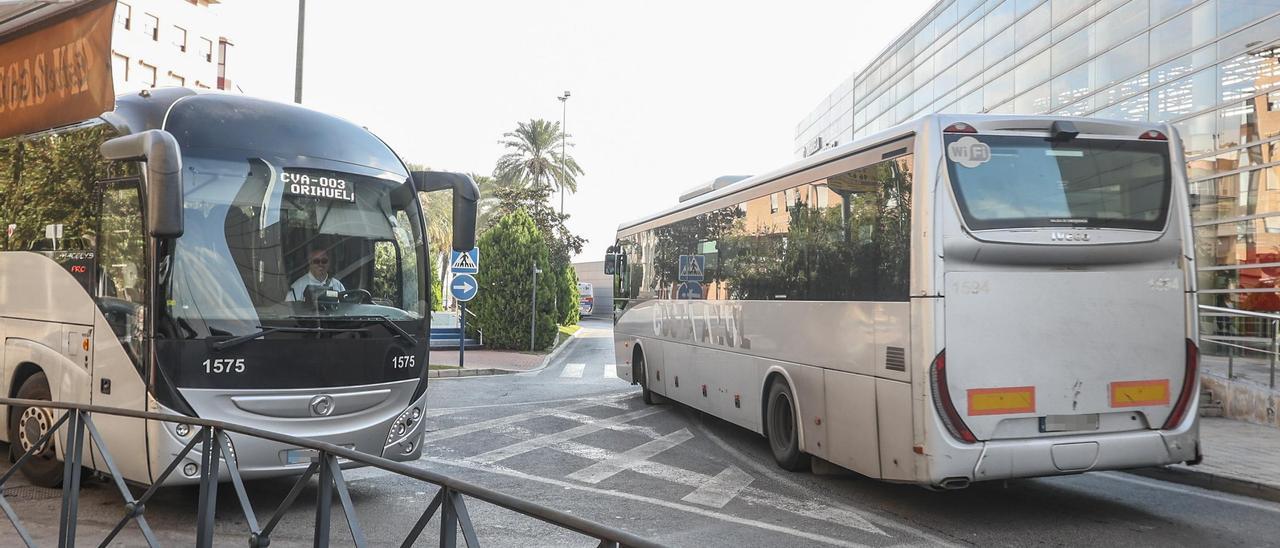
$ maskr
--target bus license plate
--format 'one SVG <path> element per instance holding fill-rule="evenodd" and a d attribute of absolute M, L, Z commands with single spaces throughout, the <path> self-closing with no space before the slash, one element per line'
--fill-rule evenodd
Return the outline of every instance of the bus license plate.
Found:
<path fill-rule="evenodd" d="M 1087 431 L 1097 430 L 1099 427 L 1099 414 L 1082 414 L 1080 415 L 1052 415 L 1040 417 L 1039 422 L 1039 429 L 1041 433 L 1056 432 Z"/>
<path fill-rule="evenodd" d="M 318 458 L 318 451 L 311 449 L 297 448 L 284 451 L 284 460 L 286 465 L 305 464 L 309 463 Z M 349 449 L 354 449 L 354 444 L 343 444 L 340 446 Z M 347 459 L 339 459 L 340 464 Z"/>

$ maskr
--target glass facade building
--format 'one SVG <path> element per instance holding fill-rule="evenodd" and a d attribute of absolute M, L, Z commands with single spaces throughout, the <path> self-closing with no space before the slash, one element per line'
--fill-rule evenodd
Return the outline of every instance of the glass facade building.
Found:
<path fill-rule="evenodd" d="M 1195 225 L 1201 304 L 1280 313 L 1280 0 L 942 0 L 862 70 L 842 83 L 797 126 L 795 148 L 798 157 L 867 136 L 920 115 L 932 112 L 1058 114 L 1173 123 L 1184 141 Z M 1230 323 L 1204 324 L 1204 328 L 1225 335 L 1248 335 L 1257 328 Z"/>

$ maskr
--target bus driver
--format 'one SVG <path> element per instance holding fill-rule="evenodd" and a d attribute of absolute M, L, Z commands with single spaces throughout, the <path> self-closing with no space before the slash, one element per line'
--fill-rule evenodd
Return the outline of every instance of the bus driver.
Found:
<path fill-rule="evenodd" d="M 312 285 L 318 285 L 339 292 L 345 291 L 343 284 L 336 278 L 329 274 L 330 257 L 326 249 L 312 249 L 308 254 L 309 264 L 308 272 L 292 283 L 289 293 L 286 297 L 286 301 L 299 301 L 304 300 L 305 290 Z"/>

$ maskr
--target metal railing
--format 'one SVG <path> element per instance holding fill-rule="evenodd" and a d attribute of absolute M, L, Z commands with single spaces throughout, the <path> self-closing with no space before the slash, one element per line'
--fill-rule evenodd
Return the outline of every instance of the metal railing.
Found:
<path fill-rule="evenodd" d="M 483 331 L 479 327 L 475 327 L 472 323 L 473 328 L 478 334 L 478 338 L 479 344 L 482 348 L 484 345 L 484 335 Z M 464 312 L 473 318 L 479 319 L 475 313 L 468 309 L 463 308 Z M 463 340 L 459 344 L 463 344 L 466 337 L 465 331 L 460 334 Z"/>
<path fill-rule="evenodd" d="M 1232 342 L 1244 339 L 1240 337 L 1200 336 L 1201 340 L 1229 348 L 1255 352 L 1267 355 L 1269 364 L 1269 387 L 1274 389 L 1276 385 L 1276 373 L 1277 359 L 1280 355 L 1280 314 L 1265 313 L 1204 305 L 1198 305 L 1203 317 L 1237 317 L 1261 319 L 1266 321 L 1269 328 L 1269 337 L 1264 337 L 1257 339 L 1268 344 L 1269 351 Z M 1234 359 L 1236 351 L 1228 351 L 1228 378 L 1234 378 Z"/>
<path fill-rule="evenodd" d="M 480 546 L 464 497 L 479 500 L 599 540 L 598 547 L 653 547 L 659 544 L 609 526 L 435 472 L 331 444 L 219 421 L 83 404 L 0 398 L 0 405 L 9 405 L 11 409 L 33 407 L 66 411 L 0 478 L 0 507 L 26 547 L 37 545 L 3 494 L 5 485 L 29 459 L 45 450 L 59 429 L 66 425 L 64 452 L 65 457 L 58 547 L 74 547 L 86 431 L 102 458 L 102 462 L 123 499 L 124 515 L 98 546 L 108 546 L 131 520 L 136 522 L 148 546 L 160 545 L 146 518 L 146 505 L 158 489 L 188 455 L 198 451 L 200 459 L 195 547 L 213 547 L 214 519 L 220 470 L 224 466 L 245 518 L 249 547 L 268 547 L 273 532 L 311 478 L 318 475 L 313 544 L 318 547 L 329 546 L 333 498 L 336 493 L 355 547 L 369 544 L 358 521 L 339 458 L 441 487 L 407 534 L 401 546 L 411 547 L 438 511 L 440 515 L 439 547 L 454 548 L 459 529 L 468 548 Z M 93 422 L 94 413 L 189 425 L 195 432 L 192 438 L 141 496 L 136 498 L 115 464 L 105 440 Z M 257 519 L 241 477 L 228 433 L 267 440 L 317 452 L 310 465 L 305 469 L 263 527 Z"/>

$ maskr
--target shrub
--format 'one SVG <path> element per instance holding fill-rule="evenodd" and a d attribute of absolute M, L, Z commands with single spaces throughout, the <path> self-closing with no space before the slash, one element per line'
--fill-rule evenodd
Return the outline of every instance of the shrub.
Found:
<path fill-rule="evenodd" d="M 580 296 L 577 285 L 578 281 L 572 265 L 566 265 L 560 269 L 561 281 L 556 288 L 559 294 L 559 314 L 560 324 L 568 326 L 578 324 L 580 319 Z"/>
<path fill-rule="evenodd" d="M 544 349 L 551 345 L 557 334 L 556 312 L 553 300 L 556 286 L 560 279 L 550 267 L 548 246 L 530 216 L 523 211 L 516 211 L 500 218 L 478 240 L 482 262 L 480 272 L 476 277 L 479 286 L 478 295 L 467 305 L 476 315 L 476 323 L 485 334 L 486 344 L 495 348 L 530 349 L 530 302 L 533 290 L 531 270 L 536 263 L 543 273 L 538 275 L 536 323 L 537 330 L 534 348 Z"/>

